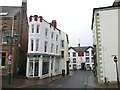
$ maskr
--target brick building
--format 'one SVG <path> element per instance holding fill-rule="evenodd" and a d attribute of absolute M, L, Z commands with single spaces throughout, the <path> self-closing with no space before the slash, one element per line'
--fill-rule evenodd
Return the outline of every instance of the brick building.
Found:
<path fill-rule="evenodd" d="M 18 38 L 14 38 L 13 41 L 12 54 L 12 58 L 11 69 L 12 75 L 21 74 L 25 74 L 26 57 L 27 47 L 28 40 L 27 42 L 28 34 L 28 30 L 27 13 L 27 0 L 22 0 L 22 6 L 0 6 L 0 32 L 1 36 L 0 41 L 1 48 L 0 49 L 0 68 L 4 73 L 5 75 L 8 71 L 8 58 L 7 58 L 9 53 L 10 43 L 9 45 L 10 40 L 4 36 L 6 36 L 6 34 L 8 34 L 12 35 L 12 33 L 18 33 L 19 35 L 19 37 Z"/>

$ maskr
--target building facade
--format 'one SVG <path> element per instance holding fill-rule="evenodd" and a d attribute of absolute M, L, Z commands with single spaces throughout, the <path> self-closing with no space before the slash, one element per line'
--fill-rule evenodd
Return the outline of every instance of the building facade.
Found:
<path fill-rule="evenodd" d="M 62 31 L 61 30 L 60 37 L 60 46 L 61 56 L 60 65 L 60 69 L 61 73 L 60 71 L 61 75 L 63 72 L 63 70 L 65 70 L 65 74 L 69 74 L 69 67 L 68 54 L 68 43 L 69 45 L 68 35 Z"/>
<path fill-rule="evenodd" d="M 93 47 L 89 46 L 80 47 L 80 45 L 77 46 L 79 47 L 70 47 L 68 51 L 68 56 L 69 54 L 68 58 L 69 56 L 69 69 L 72 70 L 80 70 L 78 69 L 86 70 L 84 69 L 89 70 L 93 69 L 94 64 L 93 57 L 93 52 L 92 54 L 93 50 Z"/>
<path fill-rule="evenodd" d="M 57 24 L 56 20 L 52 20 L 52 21 L 53 22 L 49 23 L 45 20 L 44 20 L 42 16 L 33 15 L 35 16 L 29 16 L 29 32 L 28 45 L 27 62 L 26 73 L 26 77 L 36 77 L 40 78 L 40 79 L 57 75 L 61 73 L 61 69 L 60 65 L 61 61 L 61 48 L 60 44 L 61 42 L 61 38 L 62 34 L 64 36 L 61 31 L 57 28 Z"/>
<path fill-rule="evenodd" d="M 0 69 L 2 69 L 4 74 L 6 74 L 8 72 L 9 64 L 11 64 L 10 70 L 11 70 L 12 75 L 20 74 L 24 74 L 25 76 L 25 71 L 26 57 L 27 45 L 28 31 L 27 14 L 27 1 L 25 0 L 22 1 L 22 6 L 0 6 L 1 9 L 0 14 L 0 34 L 1 38 L 0 43 L 1 47 L 0 54 Z M 19 35 L 19 37 L 15 37 L 11 40 L 13 40 L 12 47 L 12 59 L 9 63 L 8 57 L 10 53 L 9 54 L 10 48 L 10 40 L 12 39 L 5 37 L 9 34 L 11 36 L 17 34 Z"/>
<path fill-rule="evenodd" d="M 98 8 L 94 8 L 93 11 L 93 19 L 92 23 L 93 39 L 93 45 L 95 49 L 95 53 L 94 55 L 97 62 L 96 62 L 95 66 L 95 70 L 96 76 L 98 80 L 98 83 L 112 82 L 111 83 L 117 80 L 116 69 L 116 67 L 113 59 L 115 54 L 119 60 L 120 56 L 120 52 L 119 54 L 120 47 L 119 36 L 120 31 L 119 33 L 119 20 L 120 22 L 119 16 L 120 12 L 119 12 L 120 10 L 119 10 L 117 2 L 114 2 L 113 6 L 104 7 Z M 119 61 L 118 59 L 118 63 L 120 63 Z"/>

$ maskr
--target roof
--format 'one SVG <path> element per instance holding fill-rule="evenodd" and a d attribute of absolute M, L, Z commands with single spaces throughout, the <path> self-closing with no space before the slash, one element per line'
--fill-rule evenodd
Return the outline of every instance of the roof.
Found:
<path fill-rule="evenodd" d="M 120 0 L 115 0 L 113 4 L 113 6 L 119 6 L 120 4 Z"/>
<path fill-rule="evenodd" d="M 94 48 L 91 46 L 86 46 L 82 47 L 69 47 L 69 51 L 71 49 L 73 49 L 77 52 L 84 52 L 90 48 Z"/>
<path fill-rule="evenodd" d="M 0 6 L 0 13 L 8 13 L 5 15 L 0 15 L 0 17 L 12 17 L 16 15 L 21 9 L 21 7 L 15 6 Z"/>

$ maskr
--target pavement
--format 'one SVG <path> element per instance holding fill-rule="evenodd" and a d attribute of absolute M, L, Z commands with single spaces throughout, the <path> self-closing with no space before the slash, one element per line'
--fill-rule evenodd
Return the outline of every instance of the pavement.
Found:
<path fill-rule="evenodd" d="M 50 83 L 56 80 L 71 76 L 74 75 L 71 73 L 73 73 L 72 71 L 69 75 L 65 75 L 65 77 L 61 76 L 63 75 L 58 75 L 51 78 L 53 79 L 47 78 L 43 79 L 33 78 L 28 78 L 27 80 L 25 76 L 17 76 L 12 78 L 10 86 L 9 84 L 8 84 L 6 76 L 3 76 L 2 79 L 2 88 L 23 88 L 31 85 L 44 84 L 42 83 L 46 84 L 44 83 Z M 93 76 L 88 76 L 87 83 L 87 88 L 117 88 L 117 84 L 105 84 L 101 85 L 103 84 L 98 84 L 97 82 Z M 0 81 L 1 83 L 1 79 L 0 77 Z"/>

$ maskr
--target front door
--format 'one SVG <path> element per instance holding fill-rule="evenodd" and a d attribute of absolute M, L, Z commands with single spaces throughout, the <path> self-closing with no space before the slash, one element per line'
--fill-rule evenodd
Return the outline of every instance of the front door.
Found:
<path fill-rule="evenodd" d="M 73 69 L 76 70 L 76 64 L 73 64 Z"/>

